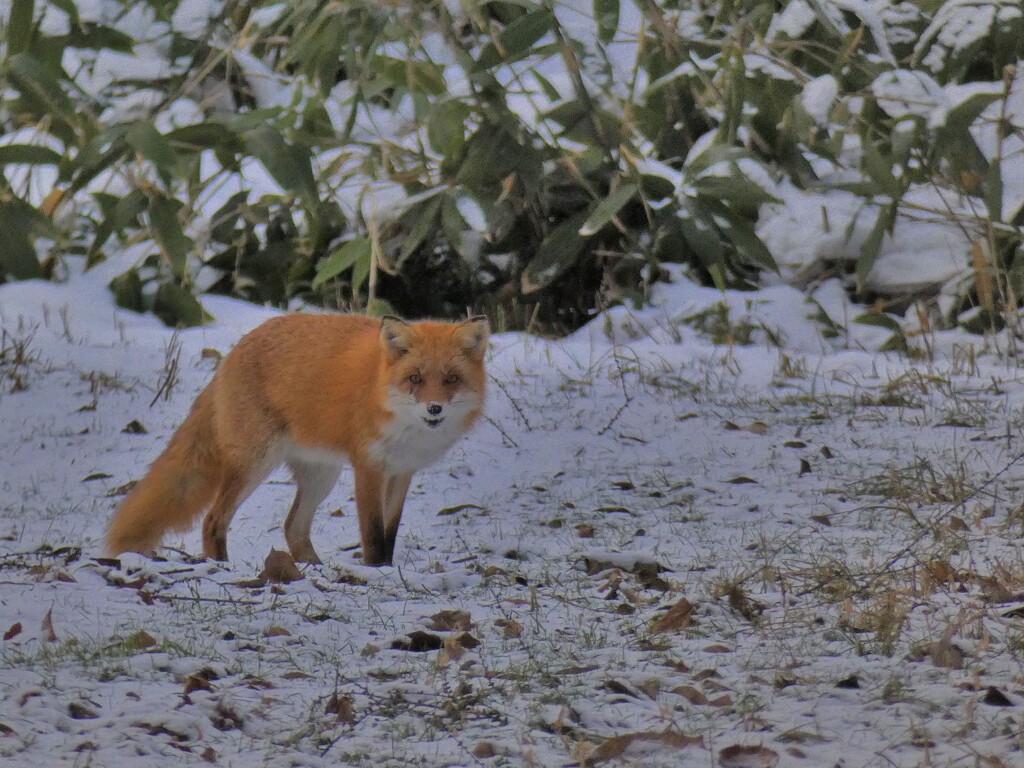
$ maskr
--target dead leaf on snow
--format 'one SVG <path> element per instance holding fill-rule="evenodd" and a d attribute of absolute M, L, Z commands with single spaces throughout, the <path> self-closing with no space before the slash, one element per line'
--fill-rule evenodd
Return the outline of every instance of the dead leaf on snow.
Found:
<path fill-rule="evenodd" d="M 757 481 L 747 476 L 740 475 L 732 478 L 726 481 L 727 483 L 732 484 L 757 484 Z"/>
<path fill-rule="evenodd" d="M 212 690 L 212 685 L 208 680 L 198 675 L 189 675 L 186 679 L 183 691 L 183 696 L 187 697 L 192 693 L 196 691 L 208 691 Z"/>
<path fill-rule="evenodd" d="M 775 751 L 763 746 L 734 745 L 722 749 L 719 753 L 719 765 L 723 768 L 773 768 L 779 763 L 779 756 Z"/>
<path fill-rule="evenodd" d="M 402 650 L 412 652 L 425 652 L 435 650 L 439 650 L 443 644 L 442 637 L 420 630 L 411 631 L 406 637 L 397 638 L 393 640 L 390 647 L 396 650 Z"/>
<path fill-rule="evenodd" d="M 286 628 L 278 625 L 271 625 L 264 633 L 264 637 L 270 637 L 289 636 L 292 634 Z"/>
<path fill-rule="evenodd" d="M 42 621 L 41 629 L 45 639 L 49 642 L 56 642 L 58 638 L 55 632 L 52 621 L 52 606 L 46 613 Z"/>
<path fill-rule="evenodd" d="M 68 713 L 71 718 L 79 720 L 86 719 L 97 719 L 99 716 L 93 709 L 79 702 L 71 702 L 68 706 Z"/>
<path fill-rule="evenodd" d="M 141 650 L 155 646 L 158 643 L 154 637 L 144 630 L 140 630 L 125 639 L 125 644 L 128 648 Z"/>
<path fill-rule="evenodd" d="M 754 421 L 747 425 L 739 425 L 730 421 L 725 421 L 723 427 L 729 431 L 743 431 L 758 435 L 762 435 L 768 432 L 769 427 L 765 422 L 759 421 Z"/>
<path fill-rule="evenodd" d="M 429 629 L 440 631 L 469 630 L 471 626 L 471 615 L 468 611 L 457 609 L 446 609 L 438 612 L 431 616 L 426 623 Z"/>
<path fill-rule="evenodd" d="M 475 757 L 481 759 L 485 759 L 493 757 L 497 755 L 497 750 L 493 742 L 487 741 L 480 741 L 472 747 L 471 754 Z"/>
<path fill-rule="evenodd" d="M 687 628 L 694 623 L 693 619 L 694 605 L 685 598 L 680 598 L 667 612 L 653 621 L 650 628 L 652 632 L 659 633 L 677 631 Z"/>
<path fill-rule="evenodd" d="M 495 625 L 502 629 L 504 637 L 509 638 L 522 636 L 522 624 L 512 619 L 508 619 L 500 618 L 495 621 Z"/>
<path fill-rule="evenodd" d="M 336 718 L 336 722 L 348 725 L 354 724 L 356 720 L 351 697 L 347 695 L 338 696 L 336 691 L 331 695 L 325 708 L 325 714 L 334 714 Z"/>
<path fill-rule="evenodd" d="M 272 583 L 290 583 L 304 578 L 291 555 L 287 552 L 275 548 L 271 550 L 265 561 L 263 571 L 259 574 L 259 578 Z"/>
<path fill-rule="evenodd" d="M 22 625 L 20 622 L 16 622 L 10 626 L 10 628 L 3 634 L 3 640 L 6 641 L 11 639 L 21 633 L 22 629 Z"/>
<path fill-rule="evenodd" d="M 712 644 L 702 649 L 707 653 L 722 654 L 733 653 L 734 649 L 728 646 L 721 644 Z"/>
<path fill-rule="evenodd" d="M 678 749 L 695 746 L 700 747 L 704 746 L 703 738 L 699 736 L 690 736 L 676 732 L 652 732 L 648 731 L 625 734 L 612 737 L 599 744 L 586 758 L 587 763 L 595 763 L 613 759 L 623 756 L 627 751 L 644 752 L 648 751 L 652 748 L 668 747 Z M 631 747 L 637 748 L 631 751 Z"/>
<path fill-rule="evenodd" d="M 458 661 L 465 653 L 465 649 L 459 642 L 458 638 L 450 636 L 444 639 L 437 660 L 437 664 L 439 668 L 444 668 L 450 661 Z"/>
<path fill-rule="evenodd" d="M 932 662 L 937 668 L 960 669 L 963 667 L 965 657 L 963 651 L 955 644 L 951 640 L 949 633 L 944 633 L 942 637 L 932 643 L 929 652 Z"/>
<path fill-rule="evenodd" d="M 682 697 L 692 704 L 697 705 L 706 705 L 708 701 L 707 697 L 703 692 L 692 686 L 686 685 L 681 685 L 671 690 L 672 692 Z"/>
<path fill-rule="evenodd" d="M 595 530 L 594 526 L 588 523 L 580 523 L 575 528 L 578 536 L 581 538 L 594 538 Z"/>
<path fill-rule="evenodd" d="M 1006 707 L 1014 706 L 1012 701 L 1000 690 L 994 686 L 988 686 L 984 695 L 981 700 L 983 703 L 991 706 Z"/>

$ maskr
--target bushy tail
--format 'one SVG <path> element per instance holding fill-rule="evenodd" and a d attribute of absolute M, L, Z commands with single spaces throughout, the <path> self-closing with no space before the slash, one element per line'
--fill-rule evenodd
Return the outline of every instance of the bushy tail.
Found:
<path fill-rule="evenodd" d="M 151 466 L 148 472 L 124 500 L 116 512 L 107 531 L 106 550 L 108 555 L 115 556 L 128 550 L 147 554 L 153 551 L 168 530 L 186 530 L 209 505 L 220 483 L 221 469 L 215 442 L 212 393 L 208 387 L 199 395 L 185 420 L 173 435 L 167 447 Z"/>

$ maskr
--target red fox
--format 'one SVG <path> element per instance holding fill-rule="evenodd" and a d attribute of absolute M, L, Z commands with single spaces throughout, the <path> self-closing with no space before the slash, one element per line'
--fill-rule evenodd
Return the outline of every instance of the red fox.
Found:
<path fill-rule="evenodd" d="M 405 499 L 413 474 L 437 460 L 468 430 L 482 410 L 485 385 L 484 357 L 489 335 L 489 322 L 481 315 L 462 322 L 421 321 L 408 323 L 391 315 L 379 320 L 359 315 L 298 315 L 275 317 L 244 336 L 224 360 L 165 449 L 116 511 L 107 533 L 107 552 L 113 556 L 125 551 L 151 553 L 167 530 L 185 530 L 205 510 L 202 537 L 204 555 L 219 560 L 227 560 L 227 529 L 236 510 L 274 468 L 286 463 L 294 475 L 296 494 L 283 528 L 292 557 L 299 562 L 320 563 L 309 536 L 314 511 L 336 483 L 344 460 L 352 465 L 364 564 L 391 564 Z"/>

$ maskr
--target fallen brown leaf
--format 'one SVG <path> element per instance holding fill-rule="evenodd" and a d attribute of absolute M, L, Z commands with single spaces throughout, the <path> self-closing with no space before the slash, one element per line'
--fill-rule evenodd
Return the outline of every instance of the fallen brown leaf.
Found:
<path fill-rule="evenodd" d="M 508 619 L 500 618 L 495 621 L 495 625 L 503 630 L 504 637 L 509 638 L 522 636 L 522 624 L 512 619 Z"/>
<path fill-rule="evenodd" d="M 697 736 L 690 736 L 676 732 L 652 732 L 648 731 L 620 735 L 609 738 L 594 748 L 587 757 L 587 763 L 595 763 L 613 759 L 624 755 L 632 745 L 658 745 L 678 749 L 694 746 L 704 747 L 703 737 Z"/>
<path fill-rule="evenodd" d="M 652 632 L 659 633 L 682 630 L 693 624 L 693 614 L 695 607 L 685 598 L 680 598 L 667 612 L 653 621 L 650 628 Z"/>
<path fill-rule="evenodd" d="M 431 616 L 427 622 L 428 628 L 437 631 L 469 630 L 471 626 L 471 615 L 468 611 L 457 609 L 446 609 L 438 612 Z"/>
<path fill-rule="evenodd" d="M 757 746 L 733 745 L 722 749 L 719 753 L 719 765 L 723 768 L 773 768 L 779 763 L 779 754 L 766 747 Z"/>
<path fill-rule="evenodd" d="M 49 642 L 56 642 L 58 638 L 55 632 L 52 621 L 52 606 L 46 613 L 42 621 L 41 628 L 45 639 Z"/>
<path fill-rule="evenodd" d="M 272 548 L 265 561 L 263 571 L 259 574 L 259 578 L 272 583 L 290 583 L 304 578 L 291 555 L 287 552 Z"/>

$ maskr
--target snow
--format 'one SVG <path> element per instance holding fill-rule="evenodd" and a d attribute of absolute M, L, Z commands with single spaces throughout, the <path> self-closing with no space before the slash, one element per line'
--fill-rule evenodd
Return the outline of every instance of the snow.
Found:
<path fill-rule="evenodd" d="M 795 284 L 805 284 L 819 274 L 830 262 L 855 262 L 859 257 L 861 247 L 876 222 L 876 209 L 859 196 L 841 190 L 811 191 L 797 189 L 787 182 L 778 185 L 775 193 L 783 202 L 764 204 L 756 232 L 778 263 L 783 280 Z M 941 285 L 962 275 L 969 267 L 970 239 L 962 221 L 949 221 L 944 212 L 960 208 L 958 201 L 929 186 L 911 186 L 904 200 L 922 213 L 915 219 L 899 219 L 892 235 L 886 235 L 866 282 L 867 287 L 880 292 L 896 294 Z M 969 219 L 969 212 L 964 212 L 964 220 Z"/>
<path fill-rule="evenodd" d="M 65 284 L 26 282 L 0 286 L 0 432 L 3 451 L 0 632 L 0 763 L 166 765 L 205 757 L 226 765 L 465 765 L 492 753 L 513 764 L 561 765 L 613 743 L 649 766 L 717 766 L 726 747 L 762 748 L 788 765 L 870 765 L 967 764 L 977 756 L 1013 761 L 1017 738 L 1004 709 L 984 703 L 991 685 L 1020 707 L 1013 642 L 1018 539 L 1012 501 L 1021 491 L 1022 382 L 1013 367 L 932 339 L 952 354 L 917 360 L 865 350 L 882 343 L 823 335 L 820 311 L 839 324 L 852 309 L 837 279 L 822 282 L 809 301 L 786 284 L 750 292 L 703 289 L 676 268 L 643 310 L 617 306 L 561 342 L 496 333 L 487 361 L 492 381 L 483 422 L 413 483 L 393 569 L 361 566 L 347 472 L 314 521 L 314 539 L 327 565 L 305 567 L 303 580 L 273 587 L 247 586 L 271 548 L 284 546 L 280 526 L 291 497 L 291 479 L 278 472 L 243 506 L 232 526 L 230 563 L 193 562 L 182 555 L 199 551 L 198 530 L 169 538 L 162 561 L 126 554 L 117 565 L 93 559 L 122 484 L 142 475 L 212 372 L 208 348 L 224 351 L 272 312 L 228 298 L 204 296 L 215 323 L 174 334 L 153 318 L 116 309 L 105 286 L 118 264 L 75 275 Z M 179 382 L 167 400 L 152 400 L 174 336 L 181 345 Z M 924 654 L 943 634 L 963 654 L 963 669 L 941 667 Z M 443 649 L 416 653 L 390 647 L 416 630 L 438 637 Z M 651 629 L 683 597 L 692 605 L 690 624 L 659 632 Z M 685 748 L 651 735 L 667 731 L 693 738 Z M 122 432 L 132 419 L 144 424 L 144 435 Z M 24 342 L 25 356 L 15 363 L 11 345 Z"/>
<path fill-rule="evenodd" d="M 805 84 L 801 97 L 801 102 L 805 111 L 819 124 L 827 124 L 829 113 L 838 93 L 838 83 L 832 75 L 824 75 L 813 79 Z"/>

